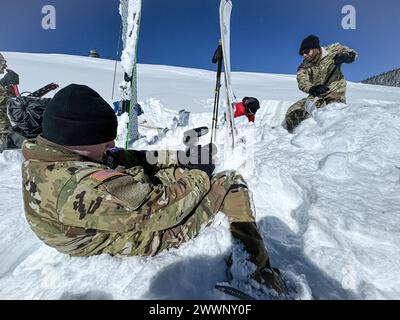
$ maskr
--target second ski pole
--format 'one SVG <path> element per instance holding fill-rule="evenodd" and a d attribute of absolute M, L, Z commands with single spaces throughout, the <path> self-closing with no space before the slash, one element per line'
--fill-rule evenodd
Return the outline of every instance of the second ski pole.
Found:
<path fill-rule="evenodd" d="M 221 84 L 222 62 L 223 61 L 222 44 L 221 39 L 212 59 L 212 61 L 215 65 L 217 62 L 217 73 L 216 84 L 214 102 L 213 115 L 212 124 L 211 139 L 211 143 L 215 142 L 216 140 L 216 133 L 218 118 L 219 101 Z"/>

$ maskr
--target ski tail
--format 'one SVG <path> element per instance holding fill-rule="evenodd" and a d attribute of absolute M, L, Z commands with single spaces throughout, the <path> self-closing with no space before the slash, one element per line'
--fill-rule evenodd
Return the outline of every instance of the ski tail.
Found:
<path fill-rule="evenodd" d="M 206 135 L 209 131 L 209 128 L 205 126 L 201 126 L 203 127 L 199 127 L 189 130 L 185 131 L 184 134 L 183 143 L 188 147 L 195 145 L 198 143 L 199 143 L 199 138 Z"/>
<path fill-rule="evenodd" d="M 222 46 L 224 61 L 224 73 L 225 87 L 227 99 L 227 104 L 228 126 L 227 128 L 228 132 L 227 136 L 229 136 L 231 140 L 231 146 L 233 150 L 235 146 L 236 134 L 236 129 L 234 119 L 234 111 L 235 96 L 232 89 L 231 80 L 231 74 L 230 51 L 230 23 L 232 8 L 232 2 L 229 0 L 221 0 L 220 7 L 220 23 Z"/>
<path fill-rule="evenodd" d="M 44 96 L 48 93 L 59 88 L 59 85 L 55 83 L 51 83 L 33 92 L 28 95 L 30 97 L 37 97 L 39 98 Z"/>

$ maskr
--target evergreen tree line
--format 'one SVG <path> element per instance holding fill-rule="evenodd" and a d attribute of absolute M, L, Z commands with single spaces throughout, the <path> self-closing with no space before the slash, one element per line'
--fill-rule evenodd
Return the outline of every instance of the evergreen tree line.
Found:
<path fill-rule="evenodd" d="M 390 71 L 386 72 L 376 76 L 371 77 L 361 82 L 366 84 L 381 85 L 387 86 L 400 87 L 400 68 Z"/>

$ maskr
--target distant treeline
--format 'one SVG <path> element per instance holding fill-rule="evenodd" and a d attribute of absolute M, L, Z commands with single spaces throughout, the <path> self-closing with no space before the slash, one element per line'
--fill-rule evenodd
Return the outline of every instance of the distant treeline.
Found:
<path fill-rule="evenodd" d="M 361 83 L 377 85 L 389 86 L 400 87 L 400 68 L 390 71 L 386 72 L 376 76 L 371 77 L 363 81 Z"/>

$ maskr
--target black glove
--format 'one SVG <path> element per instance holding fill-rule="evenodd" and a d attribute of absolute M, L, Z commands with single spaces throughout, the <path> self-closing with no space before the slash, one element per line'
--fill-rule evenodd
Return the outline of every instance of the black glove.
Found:
<path fill-rule="evenodd" d="M 118 166 L 122 166 L 126 168 L 130 168 L 139 164 L 131 163 L 130 158 L 130 154 L 124 149 L 115 147 L 114 149 L 108 150 L 103 154 L 102 163 L 106 165 L 108 167 L 112 169 L 114 169 L 118 167 Z"/>
<path fill-rule="evenodd" d="M 352 63 L 355 59 L 356 55 L 354 52 L 351 52 L 347 53 L 341 53 L 337 54 L 334 58 L 334 62 L 336 65 L 340 65 L 344 63 Z"/>
<path fill-rule="evenodd" d="M 318 97 L 326 93 L 330 90 L 328 86 L 326 85 L 318 85 L 311 87 L 309 91 L 310 94 L 315 97 Z"/>
<path fill-rule="evenodd" d="M 102 164 L 104 164 L 108 167 L 115 170 L 118 166 L 122 166 L 127 169 L 137 166 L 142 166 L 147 176 L 149 177 L 153 184 L 159 184 L 162 182 L 155 176 L 160 169 L 156 165 L 152 164 L 147 161 L 147 151 L 133 150 L 126 150 L 118 147 L 112 149 L 105 152 L 102 159 Z"/>
<path fill-rule="evenodd" d="M 7 72 L 5 76 L 1 79 L 0 80 L 0 85 L 4 87 L 6 87 L 12 85 L 18 85 L 19 83 L 19 78 L 18 74 L 13 71 L 9 69 L 7 69 Z"/>
<path fill-rule="evenodd" d="M 197 169 L 206 172 L 209 177 L 211 177 L 213 172 L 215 169 L 214 159 L 213 159 L 217 152 L 217 147 L 213 144 L 208 144 L 204 146 L 198 145 L 192 146 L 186 149 L 186 151 L 182 151 L 178 152 L 178 162 L 181 167 L 186 168 L 190 170 Z"/>

